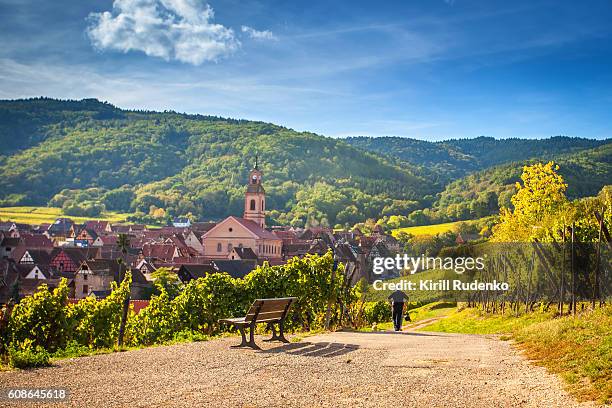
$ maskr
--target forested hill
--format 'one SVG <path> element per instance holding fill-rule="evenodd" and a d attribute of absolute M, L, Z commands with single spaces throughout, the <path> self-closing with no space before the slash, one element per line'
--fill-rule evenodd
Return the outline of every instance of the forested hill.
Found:
<path fill-rule="evenodd" d="M 384 157 L 352 147 L 343 141 L 265 123 L 177 113 L 126 111 L 96 100 L 62 101 L 42 98 L 28 100 L 0 101 L 0 205 L 51 205 L 77 210 L 95 211 L 102 204 L 109 210 L 133 211 L 167 217 L 192 213 L 197 219 L 215 219 L 243 212 L 243 195 L 248 173 L 258 152 L 272 219 L 278 222 L 302 225 L 306 223 L 351 224 L 384 212 L 393 213 L 417 208 L 426 196 L 432 197 L 443 186 L 436 186 L 415 166 L 398 166 Z"/>
<path fill-rule="evenodd" d="M 352 137 L 345 139 L 351 145 L 370 151 L 395 157 L 413 165 L 424 166 L 435 171 L 440 175 L 442 183 L 465 176 L 466 174 L 493 166 L 535 158 L 547 160 L 559 155 L 594 148 L 611 142 L 611 140 L 598 140 L 560 136 L 543 139 L 497 139 L 482 136 L 471 139 L 460 139 L 443 141 L 434 143 L 415 139 L 396 137 Z"/>
<path fill-rule="evenodd" d="M 475 138 L 434 143 L 404 138 L 362 138 L 334 139 L 306 132 L 299 132 L 269 123 L 172 112 L 129 111 L 92 99 L 71 102 L 39 97 L 27 100 L 0 101 L 0 206 L 47 205 L 61 207 L 71 215 L 91 216 L 103 209 L 136 213 L 140 221 L 164 222 L 171 217 L 191 214 L 198 220 L 216 219 L 242 213 L 244 187 L 257 153 L 263 170 L 270 222 L 296 225 L 351 225 L 369 218 L 377 219 L 385 216 L 419 214 L 434 204 L 439 211 L 445 206 L 469 205 L 485 196 L 490 207 L 506 188 L 508 180 L 491 182 L 504 175 L 515 175 L 520 163 L 507 171 L 502 168 L 475 175 L 471 180 L 466 175 L 503 162 L 537 158 L 545 160 L 569 154 L 587 155 L 573 170 L 575 196 L 589 194 L 610 181 L 610 148 L 601 141 L 560 137 L 542 140 Z M 599 156 L 588 156 L 599 150 Z"/>
<path fill-rule="evenodd" d="M 510 199 L 515 192 L 515 183 L 519 181 L 523 166 L 535 163 L 539 159 L 531 159 L 523 161 L 504 164 L 481 170 L 449 183 L 440 194 L 432 207 L 431 211 L 419 212 L 413 215 L 413 222 L 420 223 L 441 222 L 481 218 L 488 215 L 497 213 L 500 206 L 511 208 Z M 568 186 L 567 195 L 570 199 L 596 195 L 604 186 L 612 183 L 612 142 L 598 147 L 566 154 L 553 154 L 546 157 L 555 161 L 559 167 L 558 171 L 563 177 Z"/>

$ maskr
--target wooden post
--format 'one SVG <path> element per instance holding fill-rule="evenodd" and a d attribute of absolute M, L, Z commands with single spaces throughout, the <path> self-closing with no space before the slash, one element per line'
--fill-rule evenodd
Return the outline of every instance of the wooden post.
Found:
<path fill-rule="evenodd" d="M 571 251 L 572 251 L 571 255 L 572 283 L 572 314 L 576 317 L 576 271 L 574 265 L 574 243 L 575 235 L 574 231 L 576 228 L 576 224 L 574 221 L 572 224 L 572 244 Z"/>
<path fill-rule="evenodd" d="M 565 268 L 566 246 L 566 227 L 564 224 L 562 232 L 562 248 L 561 271 L 560 294 L 559 315 L 563 317 L 564 305 L 565 280 Z"/>
<path fill-rule="evenodd" d="M 528 308 L 529 302 L 531 295 L 531 286 L 532 274 L 533 270 L 535 267 L 535 250 L 532 246 L 532 252 L 531 263 L 528 276 L 527 289 L 527 294 L 525 300 L 525 310 L 526 314 L 528 312 Z"/>
<path fill-rule="evenodd" d="M 592 309 L 595 310 L 596 300 L 600 297 L 599 290 L 599 280 L 601 256 L 601 245 L 603 225 L 605 210 L 605 205 L 602 209 L 601 215 L 599 221 L 598 241 L 597 245 L 596 260 L 596 265 L 594 281 L 593 288 L 592 305 Z"/>

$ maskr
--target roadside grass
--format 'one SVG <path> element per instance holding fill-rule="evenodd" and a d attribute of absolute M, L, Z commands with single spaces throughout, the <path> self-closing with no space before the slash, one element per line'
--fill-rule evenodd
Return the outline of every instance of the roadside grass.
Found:
<path fill-rule="evenodd" d="M 83 222 L 89 220 L 107 220 L 113 222 L 124 222 L 132 214 L 126 213 L 110 212 L 105 212 L 97 217 L 77 217 L 64 214 L 61 208 L 53 207 L 33 207 L 24 206 L 20 207 L 0 207 L 0 220 L 8 220 L 13 222 L 33 224 L 48 223 L 52 223 L 57 217 L 67 217 L 76 222 Z"/>
<path fill-rule="evenodd" d="M 519 349 L 523 350 L 526 356 L 537 364 L 545 367 L 550 371 L 561 376 L 566 383 L 566 389 L 581 401 L 594 400 L 603 403 L 612 403 L 612 304 L 592 311 L 586 311 L 575 316 L 554 317 L 553 312 L 534 312 L 515 317 L 508 315 L 503 316 L 487 314 L 476 309 L 463 309 L 420 330 L 429 331 L 481 334 L 505 334 L 504 338 L 514 340 Z"/>
<path fill-rule="evenodd" d="M 456 311 L 457 304 L 454 302 L 433 302 L 423 306 L 408 310 L 411 319 L 410 322 L 404 320 L 404 324 L 410 323 L 414 324 L 427 319 L 445 316 L 450 314 Z M 377 330 L 393 330 L 393 324 L 390 320 L 389 322 L 383 322 L 376 325 Z M 371 326 L 360 328 L 358 331 L 369 332 L 373 331 Z"/>
<path fill-rule="evenodd" d="M 457 302 L 434 302 L 423 306 L 409 311 L 410 317 L 412 323 L 416 323 L 427 319 L 436 318 L 440 317 L 447 316 L 456 311 L 457 306 Z"/>

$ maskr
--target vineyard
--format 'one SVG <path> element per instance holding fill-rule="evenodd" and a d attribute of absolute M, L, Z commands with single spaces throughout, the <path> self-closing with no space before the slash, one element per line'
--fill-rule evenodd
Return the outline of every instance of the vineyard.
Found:
<path fill-rule="evenodd" d="M 131 214 L 108 211 L 103 213 L 96 217 L 81 217 L 66 214 L 61 208 L 55 207 L 40 207 L 23 206 L 19 207 L 0 207 L 0 220 L 6 220 L 18 223 L 24 223 L 36 225 L 43 223 L 52 223 L 59 217 L 70 217 L 74 222 L 78 222 L 82 223 L 89 220 L 107 220 L 114 223 L 125 222 Z"/>
<path fill-rule="evenodd" d="M 358 326 L 390 318 L 385 302 L 369 304 L 365 302 L 365 285 L 350 286 L 344 278 L 342 263 L 333 273 L 333 256 L 329 253 L 323 256 L 308 256 L 302 259 L 296 258 L 281 266 L 262 265 L 243 279 L 235 279 L 224 273 L 210 274 L 203 278 L 193 280 L 176 291 L 170 291 L 160 283 L 157 288 L 160 294 L 153 296 L 149 305 L 138 314 L 132 313 L 128 316 L 123 344 L 129 347 L 149 346 L 179 339 L 199 338 L 221 334 L 233 329 L 216 323 L 221 318 L 244 315 L 249 306 L 255 299 L 294 296 L 298 299 L 292 308 L 286 322 L 287 329 L 306 331 L 323 327 L 327 308 L 330 303 L 330 322 L 332 326 Z M 37 293 L 23 299 L 11 309 L 4 310 L 1 322 L 2 327 L 1 352 L 10 365 L 17 367 L 47 365 L 51 356 L 64 355 L 69 350 L 87 350 L 112 349 L 118 342 L 123 302 L 130 291 L 131 277 L 128 273 L 121 284 L 113 286 L 111 295 L 99 301 L 90 296 L 74 304 L 68 302 L 68 286 L 65 280 L 52 292 L 43 284 Z"/>

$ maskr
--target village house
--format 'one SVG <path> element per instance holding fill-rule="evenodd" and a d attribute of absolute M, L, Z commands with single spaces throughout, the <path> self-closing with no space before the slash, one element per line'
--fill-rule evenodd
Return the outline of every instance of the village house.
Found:
<path fill-rule="evenodd" d="M 74 239 L 74 245 L 80 247 L 87 247 L 92 246 L 98 237 L 98 234 L 94 230 L 90 229 L 84 227 L 78 231 Z"/>
<path fill-rule="evenodd" d="M 92 294 L 99 298 L 103 298 L 110 294 L 112 282 L 120 283 L 121 274 L 120 265 L 116 260 L 102 259 L 93 259 L 82 262 L 77 271 L 74 278 L 75 296 L 76 299 L 81 299 Z M 151 288 L 151 285 L 138 269 L 131 270 L 132 276 L 131 299 L 142 299 L 147 290 Z"/>
<path fill-rule="evenodd" d="M 67 237 L 69 237 L 74 224 L 71 219 L 67 218 L 58 218 L 49 226 L 45 233 L 56 245 L 60 245 L 66 241 Z"/>
<path fill-rule="evenodd" d="M 145 277 L 148 281 L 153 281 L 152 273 L 157 269 L 152 263 L 145 259 L 141 259 L 137 262 L 136 266 L 136 270 L 137 268 Z"/>
<path fill-rule="evenodd" d="M 50 266 L 51 262 L 51 251 L 43 249 L 26 249 L 23 254 L 19 259 L 14 259 L 20 264 L 31 264 L 42 265 L 46 267 Z"/>
<path fill-rule="evenodd" d="M 109 221 L 99 220 L 91 220 L 84 223 L 84 228 L 95 232 L 97 235 L 101 235 L 111 233 L 112 231 L 111 225 Z"/>
<path fill-rule="evenodd" d="M 191 226 L 191 222 L 189 218 L 185 217 L 178 217 L 174 219 L 172 223 L 173 226 L 179 228 L 188 228 Z"/>
<path fill-rule="evenodd" d="M 239 247 L 233 247 L 227 259 L 234 260 L 251 260 L 257 262 L 258 258 L 251 248 Z"/>
<path fill-rule="evenodd" d="M 19 245 L 21 241 L 19 238 L 4 236 L 0 236 L 0 259 L 4 259 L 11 258 L 14 251 Z"/>
<path fill-rule="evenodd" d="M 200 278 L 212 273 L 219 273 L 223 272 L 228 274 L 234 278 L 243 278 L 252 271 L 256 267 L 256 263 L 251 260 L 212 260 L 205 263 L 197 264 L 184 264 L 178 269 L 177 274 L 182 283 L 187 283 L 194 279 Z"/>
<path fill-rule="evenodd" d="M 83 248 L 65 247 L 55 248 L 51 256 L 52 258 L 50 264 L 55 270 L 67 276 L 71 276 L 76 272 L 83 261 L 98 257 L 99 250 L 95 248 Z"/>

